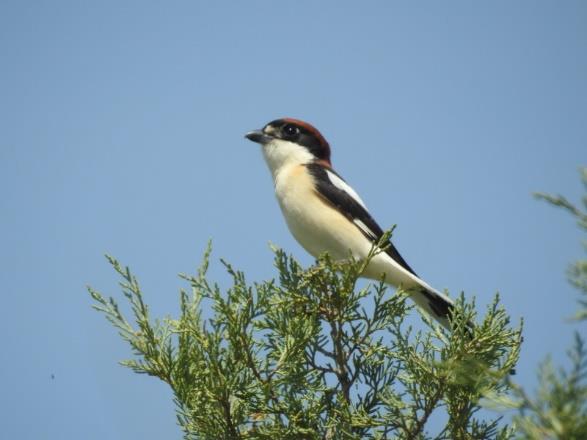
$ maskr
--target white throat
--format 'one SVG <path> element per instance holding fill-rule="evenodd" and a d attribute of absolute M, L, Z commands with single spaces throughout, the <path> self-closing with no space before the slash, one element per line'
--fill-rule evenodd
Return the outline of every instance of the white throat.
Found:
<path fill-rule="evenodd" d="M 306 148 L 295 143 L 279 139 L 275 139 L 265 144 L 262 147 L 264 157 L 272 174 L 274 181 L 276 180 L 278 174 L 283 170 L 291 166 L 295 166 L 305 164 L 312 162 L 315 158 Z"/>

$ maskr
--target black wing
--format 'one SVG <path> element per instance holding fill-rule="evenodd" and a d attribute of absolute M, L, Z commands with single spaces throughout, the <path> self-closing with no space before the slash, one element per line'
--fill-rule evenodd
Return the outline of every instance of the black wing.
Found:
<path fill-rule="evenodd" d="M 317 162 L 306 165 L 310 173 L 314 177 L 318 193 L 341 213 L 356 225 L 363 235 L 373 242 L 379 241 L 383 234 L 383 231 L 371 216 L 352 188 L 336 173 L 331 169 L 323 166 Z M 385 251 L 388 255 L 402 267 L 412 274 L 417 276 L 413 269 L 409 266 L 391 242 L 388 242 Z M 337 177 L 340 181 L 336 181 Z"/>

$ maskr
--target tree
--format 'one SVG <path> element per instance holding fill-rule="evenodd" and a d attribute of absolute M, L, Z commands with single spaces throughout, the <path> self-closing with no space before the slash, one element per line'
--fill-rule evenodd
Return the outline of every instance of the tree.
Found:
<path fill-rule="evenodd" d="M 579 333 L 575 331 L 573 347 L 567 352 L 571 363 L 570 369 L 561 368 L 555 369 L 551 359 L 547 358 L 540 367 L 538 375 L 540 386 L 536 396 L 532 399 L 522 388 L 514 387 L 514 393 L 518 399 L 516 403 L 520 409 L 520 413 L 513 421 L 518 426 L 519 438 L 536 440 L 541 439 L 581 440 L 587 438 L 587 351 L 584 340 Z M 587 260 L 579 260 L 569 267 L 568 273 L 569 281 L 580 291 L 579 310 L 575 318 L 578 322 L 587 319 Z M 554 196 L 538 192 L 536 197 L 564 209 L 576 218 L 579 226 L 583 231 L 587 231 L 587 213 L 574 205 L 562 196 Z M 582 182 L 587 190 L 587 168 L 581 168 Z M 587 196 L 583 196 L 583 207 L 587 210 Z M 587 243 L 583 244 L 587 250 Z"/>
<path fill-rule="evenodd" d="M 482 417 L 479 412 L 483 398 L 505 398 L 511 387 L 508 378 L 518 359 L 521 341 L 521 327 L 513 329 L 497 295 L 483 317 L 479 319 L 473 303 L 466 303 L 462 294 L 457 302 L 453 318 L 453 331 L 449 332 L 424 318 L 425 330 L 414 330 L 403 322 L 412 308 L 404 291 L 389 292 L 382 282 L 362 288 L 357 288 L 357 280 L 365 266 L 365 261 L 334 262 L 326 255 L 321 256 L 313 267 L 305 269 L 282 250 L 274 249 L 277 280 L 248 284 L 243 273 L 223 262 L 232 279 L 232 286 L 224 292 L 206 276 L 210 255 L 209 245 L 197 275 L 180 275 L 191 287 L 180 292 L 181 315 L 176 319 L 152 320 L 138 281 L 129 269 L 111 257 L 106 257 L 122 278 L 121 287 L 132 308 L 133 325 L 122 314 L 116 301 L 90 289 L 97 310 L 102 311 L 132 348 L 135 358 L 121 363 L 137 372 L 151 375 L 167 383 L 174 393 L 179 423 L 188 439 L 358 439 L 362 438 L 437 439 L 461 439 L 512 438 L 512 428 L 501 422 L 501 417 Z M 431 415 L 440 412 L 446 420 L 445 426 L 431 433 Z M 472 331 L 469 322 L 478 322 Z"/>

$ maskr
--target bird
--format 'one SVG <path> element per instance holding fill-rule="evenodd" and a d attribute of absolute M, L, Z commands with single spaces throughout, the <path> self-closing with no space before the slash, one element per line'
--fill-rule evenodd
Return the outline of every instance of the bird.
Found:
<path fill-rule="evenodd" d="M 384 233 L 382 229 L 373 218 L 360 196 L 332 167 L 330 145 L 324 137 L 313 125 L 298 119 L 280 118 L 267 123 L 262 129 L 251 131 L 245 134 L 246 139 L 261 145 L 264 158 L 272 175 L 276 197 L 289 230 L 300 245 L 316 259 L 325 251 L 335 260 L 346 260 L 351 256 L 356 259 L 368 259 L 377 243 L 381 248 L 372 257 L 361 276 L 375 280 L 383 279 L 385 283 L 406 290 L 419 309 L 450 330 L 454 303 L 448 296 L 433 288 L 417 275 L 400 254 L 391 241 L 381 245 L 380 241 Z"/>

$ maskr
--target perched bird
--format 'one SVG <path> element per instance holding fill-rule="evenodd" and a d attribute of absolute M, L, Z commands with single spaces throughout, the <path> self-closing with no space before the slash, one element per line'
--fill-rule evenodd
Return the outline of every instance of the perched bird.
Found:
<path fill-rule="evenodd" d="M 350 254 L 359 259 L 365 259 L 384 233 L 372 217 L 359 196 L 332 167 L 330 146 L 318 130 L 307 122 L 289 118 L 273 120 L 262 129 L 249 132 L 244 137 L 261 145 L 264 157 L 272 174 L 277 199 L 290 231 L 305 250 L 315 257 L 326 251 L 336 260 L 348 259 Z M 382 251 L 374 256 L 363 273 L 364 277 L 379 280 L 383 276 L 386 283 L 404 288 L 420 308 L 449 329 L 453 300 L 425 283 L 405 261 L 390 241 Z"/>

